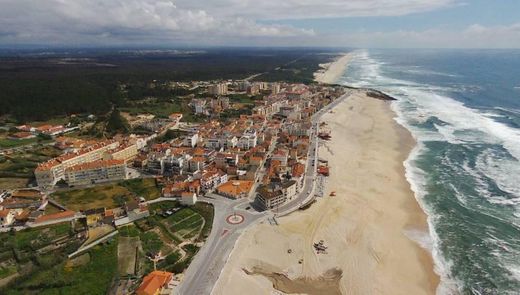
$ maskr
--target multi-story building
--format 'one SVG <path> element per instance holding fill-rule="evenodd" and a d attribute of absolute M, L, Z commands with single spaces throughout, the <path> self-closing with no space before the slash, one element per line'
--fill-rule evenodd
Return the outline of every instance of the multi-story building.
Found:
<path fill-rule="evenodd" d="M 256 130 L 250 129 L 246 130 L 240 138 L 237 143 L 237 147 L 241 149 L 247 150 L 256 147 L 257 143 L 257 139 L 258 139 Z"/>
<path fill-rule="evenodd" d="M 279 83 L 271 83 L 271 94 L 275 95 L 279 93 L 280 93 L 280 88 L 281 88 Z"/>
<path fill-rule="evenodd" d="M 122 160 L 126 163 L 130 162 L 131 161 L 136 157 L 138 153 L 138 149 L 136 144 L 128 144 L 126 145 L 122 145 L 113 150 L 107 151 L 106 154 L 105 159 L 109 159 Z"/>
<path fill-rule="evenodd" d="M 208 88 L 208 93 L 211 95 L 226 95 L 228 92 L 228 86 L 226 82 L 222 82 L 212 85 L 211 84 Z"/>
<path fill-rule="evenodd" d="M 256 192 L 257 193 L 256 198 L 257 202 L 265 209 L 273 209 L 278 207 L 293 199 L 296 195 L 297 191 L 297 185 L 296 181 L 292 180 L 280 182 L 272 182 L 266 185 L 259 186 Z"/>
<path fill-rule="evenodd" d="M 239 159 L 238 154 L 224 153 L 218 153 L 215 158 L 215 163 L 217 168 L 221 168 L 222 169 L 227 167 L 228 166 L 237 166 L 238 164 Z"/>
<path fill-rule="evenodd" d="M 184 136 L 183 142 L 183 146 L 194 147 L 196 146 L 199 140 L 199 133 L 197 132 L 195 132 Z"/>
<path fill-rule="evenodd" d="M 272 159 L 274 162 L 275 160 L 279 161 L 281 166 L 286 166 L 287 164 L 289 151 L 285 149 L 278 149 L 273 152 Z"/>
<path fill-rule="evenodd" d="M 65 172 L 65 179 L 69 186 L 93 184 L 96 183 L 126 179 L 127 175 L 127 167 L 124 160 L 119 160 L 114 159 L 110 160 L 101 160 L 80 164 L 67 168 Z"/>
<path fill-rule="evenodd" d="M 236 147 L 238 143 L 238 139 L 237 137 L 233 135 L 220 133 L 216 133 L 206 139 L 205 144 L 207 148 L 215 149 L 226 148 L 234 148 Z"/>
<path fill-rule="evenodd" d="M 65 170 L 73 166 L 85 163 L 101 160 L 105 152 L 118 147 L 120 142 L 112 140 L 98 143 L 74 153 L 68 153 L 38 165 L 34 172 L 38 186 L 43 189 L 47 189 L 52 187 L 60 180 L 65 179 Z"/>
<path fill-rule="evenodd" d="M 206 100 L 202 99 L 193 99 L 191 104 L 192 104 L 193 107 L 196 114 L 207 114 L 206 105 L 207 104 Z"/>

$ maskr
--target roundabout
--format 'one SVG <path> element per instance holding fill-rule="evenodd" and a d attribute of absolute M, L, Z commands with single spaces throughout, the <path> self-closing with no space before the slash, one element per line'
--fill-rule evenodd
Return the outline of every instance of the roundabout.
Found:
<path fill-rule="evenodd" d="M 226 222 L 233 225 L 239 224 L 243 222 L 245 218 L 244 217 L 243 215 L 234 213 L 236 214 L 234 214 L 229 215 L 226 219 Z"/>

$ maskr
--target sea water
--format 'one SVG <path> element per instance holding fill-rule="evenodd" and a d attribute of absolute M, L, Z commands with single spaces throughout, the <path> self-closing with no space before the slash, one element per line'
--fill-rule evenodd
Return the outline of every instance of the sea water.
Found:
<path fill-rule="evenodd" d="M 354 56 L 340 82 L 348 85 L 378 89 L 396 98 L 392 106 L 397 115 L 396 120 L 413 134 L 417 144 L 405 164 L 407 177 L 419 203 L 428 216 L 430 231 L 429 240 L 420 244 L 431 250 L 435 263 L 435 271 L 441 276 L 441 283 L 438 289 L 438 294 L 520 294 L 520 50 L 361 50 L 353 52 Z"/>

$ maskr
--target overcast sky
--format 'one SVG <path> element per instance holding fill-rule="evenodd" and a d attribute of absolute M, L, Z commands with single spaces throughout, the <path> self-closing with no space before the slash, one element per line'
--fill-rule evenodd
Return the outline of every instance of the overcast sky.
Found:
<path fill-rule="evenodd" d="M 66 46 L 115 46 L 119 45 L 170 46 L 220 46 L 225 45 L 244 46 L 331 46 L 365 47 L 488 48 L 520 48 L 520 0 L 172 0 L 0 0 L 0 45 L 27 44 Z"/>

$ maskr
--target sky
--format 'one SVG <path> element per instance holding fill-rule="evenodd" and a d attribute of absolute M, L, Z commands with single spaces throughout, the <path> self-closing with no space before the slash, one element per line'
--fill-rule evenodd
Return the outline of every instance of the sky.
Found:
<path fill-rule="evenodd" d="M 18 45 L 73 46 L 307 46 L 328 47 L 393 48 L 520 48 L 520 0 L 0 0 L 0 47 Z"/>

